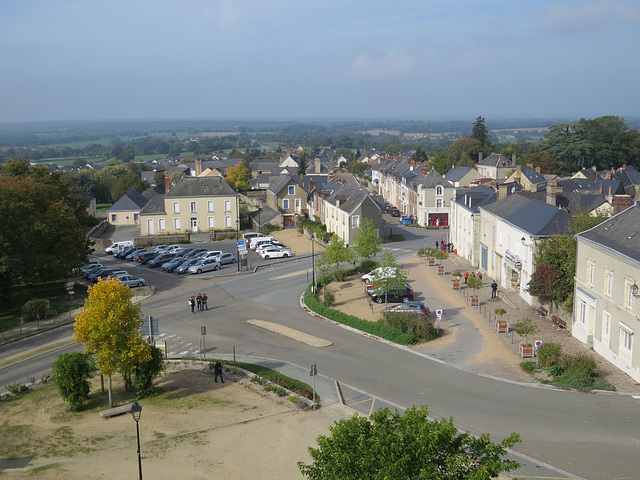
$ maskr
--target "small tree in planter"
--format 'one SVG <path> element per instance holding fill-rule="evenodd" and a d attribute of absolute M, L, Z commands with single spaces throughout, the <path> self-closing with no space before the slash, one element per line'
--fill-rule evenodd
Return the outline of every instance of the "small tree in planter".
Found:
<path fill-rule="evenodd" d="M 517 322 L 514 327 L 514 332 L 520 335 L 525 337 L 525 342 L 521 344 L 521 354 L 525 357 L 525 349 L 529 352 L 531 352 L 531 356 L 535 356 L 534 355 L 533 347 L 528 342 L 528 335 L 538 333 L 538 326 L 531 318 L 525 317 Z"/>
<path fill-rule="evenodd" d="M 500 322 L 503 322 L 502 317 L 505 313 L 506 315 L 506 310 L 502 308 L 497 308 L 494 310 L 494 314 L 500 316 Z"/>
<path fill-rule="evenodd" d="M 482 288 L 484 282 L 478 277 L 474 276 L 470 276 L 467 280 L 467 287 L 472 289 L 474 293 L 470 297 L 470 304 L 473 306 L 479 306 L 479 301 L 477 293 L 478 289 Z"/>

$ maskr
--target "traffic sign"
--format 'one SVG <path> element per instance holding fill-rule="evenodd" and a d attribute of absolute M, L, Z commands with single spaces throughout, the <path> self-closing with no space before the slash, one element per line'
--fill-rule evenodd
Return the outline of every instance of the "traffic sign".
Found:
<path fill-rule="evenodd" d="M 238 246 L 246 245 L 246 241 L 244 240 L 240 240 L 237 242 Z"/>

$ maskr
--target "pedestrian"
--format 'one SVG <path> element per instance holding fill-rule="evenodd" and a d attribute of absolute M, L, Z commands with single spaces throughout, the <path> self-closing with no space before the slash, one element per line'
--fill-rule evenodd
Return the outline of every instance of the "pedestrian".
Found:
<path fill-rule="evenodd" d="M 222 373 L 222 366 L 220 360 L 217 360 L 214 366 L 214 373 L 215 375 L 214 380 L 217 384 L 218 375 L 219 376 L 222 383 L 224 383 L 224 381 Z"/>
<path fill-rule="evenodd" d="M 199 292 L 196 298 L 197 307 L 198 311 L 201 311 L 202 309 L 202 296 Z"/>
<path fill-rule="evenodd" d="M 491 298 L 497 298 L 497 291 L 498 285 L 496 281 L 494 279 L 491 285 L 492 293 Z"/>
<path fill-rule="evenodd" d="M 436 250 L 439 249 L 439 242 L 440 241 L 436 240 L 435 245 Z"/>
<path fill-rule="evenodd" d="M 208 310 L 208 306 L 207 301 L 208 301 L 208 297 L 205 292 L 205 294 L 202 295 L 202 309 L 204 310 Z"/>
<path fill-rule="evenodd" d="M 478 277 L 481 281 L 483 277 L 482 272 L 478 272 Z"/>
<path fill-rule="evenodd" d="M 191 309 L 192 313 L 194 313 L 195 304 L 195 300 L 194 296 L 191 296 L 189 299 L 189 305 Z"/>
<path fill-rule="evenodd" d="M 464 275 L 464 283 L 467 284 L 467 282 L 469 275 L 468 271 L 465 271 L 463 277 Z"/>

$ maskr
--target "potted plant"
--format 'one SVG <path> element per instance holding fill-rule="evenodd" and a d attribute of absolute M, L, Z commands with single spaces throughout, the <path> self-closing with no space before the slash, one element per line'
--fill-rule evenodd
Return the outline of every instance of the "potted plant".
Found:
<path fill-rule="evenodd" d="M 437 274 L 440 275 L 444 275 L 445 273 L 445 267 L 442 265 L 438 265 L 437 268 Z"/>
<path fill-rule="evenodd" d="M 528 334 L 534 334 L 538 332 L 538 327 L 536 323 L 531 318 L 525 317 L 517 322 L 514 326 L 514 332 L 521 336 L 525 336 L 525 340 L 520 346 L 520 351 L 523 359 L 525 356 L 526 351 L 527 357 L 531 358 L 535 356 L 535 350 L 533 346 L 528 342 Z"/>
<path fill-rule="evenodd" d="M 469 298 L 469 305 L 474 306 L 479 306 L 479 298 L 476 292 L 480 288 L 482 288 L 482 279 L 474 275 L 467 278 L 467 287 L 471 288 L 474 292 Z"/>
<path fill-rule="evenodd" d="M 509 325 L 507 321 L 503 320 L 497 320 L 495 324 L 495 328 L 496 332 L 501 333 L 508 333 L 509 331 Z"/>
<path fill-rule="evenodd" d="M 436 261 L 435 257 L 427 257 L 427 262 L 428 266 L 435 266 L 436 262 Z"/>
<path fill-rule="evenodd" d="M 451 288 L 455 290 L 456 289 L 460 290 L 461 284 L 461 277 L 462 275 L 460 271 L 456 271 L 451 275 L 453 275 L 453 279 L 451 281 Z"/>
<path fill-rule="evenodd" d="M 535 350 L 534 346 L 530 343 L 521 343 L 520 346 L 520 354 L 522 358 L 534 358 L 535 356 Z"/>

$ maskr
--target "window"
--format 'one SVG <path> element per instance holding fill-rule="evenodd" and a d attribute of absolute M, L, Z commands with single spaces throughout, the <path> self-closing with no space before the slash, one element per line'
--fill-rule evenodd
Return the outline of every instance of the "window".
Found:
<path fill-rule="evenodd" d="M 593 286 L 594 277 L 595 273 L 595 263 L 591 260 L 587 260 L 587 284 L 591 286 Z"/>
<path fill-rule="evenodd" d="M 208 201 L 207 204 L 207 211 L 210 212 L 214 212 L 214 202 L 212 201 Z"/>
<path fill-rule="evenodd" d="M 191 201 L 193 202 L 190 202 L 190 212 L 192 213 L 196 213 L 197 211 L 197 206 L 195 201 Z"/>
<path fill-rule="evenodd" d="M 137 222 L 139 218 L 139 214 L 135 213 L 134 214 L 134 221 Z"/>
<path fill-rule="evenodd" d="M 225 227 L 230 228 L 232 225 L 231 221 L 231 217 L 230 216 L 226 216 L 225 219 Z"/>
<path fill-rule="evenodd" d="M 174 229 L 176 230 L 180 230 L 180 218 L 176 217 L 175 219 L 174 217 Z"/>
<path fill-rule="evenodd" d="M 289 185 L 288 188 L 288 194 L 291 195 L 295 195 L 295 186 L 293 185 Z"/>
<path fill-rule="evenodd" d="M 605 274 L 605 292 L 606 296 L 611 297 L 612 295 L 613 274 L 611 271 L 606 271 Z"/>
<path fill-rule="evenodd" d="M 289 199 L 283 199 L 283 209 L 289 209 Z"/>
<path fill-rule="evenodd" d="M 583 325 L 587 324 L 586 323 L 586 316 L 587 306 L 585 301 L 583 300 L 579 300 L 578 311 L 578 321 Z"/>
<path fill-rule="evenodd" d="M 625 354 L 630 357 L 632 354 L 633 340 L 634 330 L 622 323 L 619 324 L 620 332 L 620 353 Z"/>
<path fill-rule="evenodd" d="M 436 206 L 437 208 L 441 208 L 443 205 L 443 200 L 441 199 L 436 199 Z"/>
<path fill-rule="evenodd" d="M 633 287 L 636 283 L 632 281 L 627 279 L 625 282 L 625 294 L 626 298 L 625 300 L 626 308 L 632 310 L 634 306 L 634 302 Z"/>
<path fill-rule="evenodd" d="M 225 212 L 230 212 L 231 210 L 231 201 L 227 200 L 225 202 Z"/>
<path fill-rule="evenodd" d="M 436 189 L 436 195 L 440 196 L 443 195 L 443 187 L 441 186 L 437 186 Z"/>
<path fill-rule="evenodd" d="M 208 227 L 211 228 L 215 228 L 215 224 L 214 217 L 208 217 Z"/>
<path fill-rule="evenodd" d="M 117 220 L 117 214 L 111 214 L 111 222 L 116 222 Z"/>
<path fill-rule="evenodd" d="M 352 216 L 351 227 L 354 228 L 359 228 L 360 226 L 360 222 L 359 215 L 354 215 Z"/>
<path fill-rule="evenodd" d="M 487 219 L 483 220 L 483 237 L 486 237 L 487 224 L 487 220 L 485 220 Z"/>
<path fill-rule="evenodd" d="M 602 332 L 601 334 L 603 342 L 607 343 L 608 344 L 609 343 L 611 323 L 611 315 L 608 311 L 603 311 L 602 324 Z"/>
<path fill-rule="evenodd" d="M 495 243 L 496 237 L 496 228 L 494 225 L 492 228 L 492 239 Z"/>
<path fill-rule="evenodd" d="M 158 218 L 158 229 L 162 231 L 166 229 L 165 220 L 164 218 L 160 218 L 159 220 Z"/>
<path fill-rule="evenodd" d="M 173 212 L 176 213 L 180 213 L 179 203 L 178 202 L 174 202 L 173 205 Z"/>

